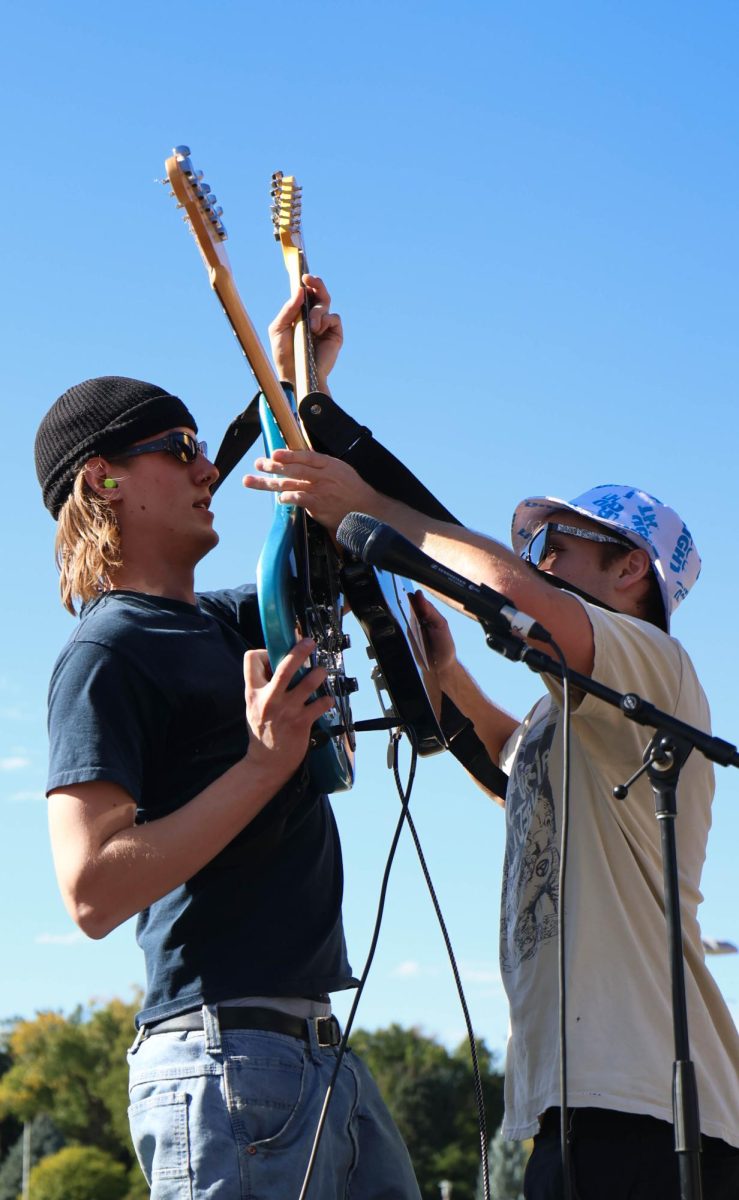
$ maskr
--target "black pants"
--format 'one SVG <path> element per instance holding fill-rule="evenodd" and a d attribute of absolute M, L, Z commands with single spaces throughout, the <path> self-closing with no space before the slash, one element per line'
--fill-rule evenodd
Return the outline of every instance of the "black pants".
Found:
<path fill-rule="evenodd" d="M 576 1108 L 570 1112 L 571 1164 L 573 1200 L 680 1200 L 679 1171 L 674 1146 L 672 1125 L 648 1116 L 635 1115 L 594 1108 Z M 525 1173 L 524 1200 L 563 1200 L 563 1187 L 559 1132 L 559 1109 L 551 1108 L 545 1114 Z M 704 1200 L 739 1200 L 739 1150 L 718 1139 L 702 1136 L 701 1164 Z"/>

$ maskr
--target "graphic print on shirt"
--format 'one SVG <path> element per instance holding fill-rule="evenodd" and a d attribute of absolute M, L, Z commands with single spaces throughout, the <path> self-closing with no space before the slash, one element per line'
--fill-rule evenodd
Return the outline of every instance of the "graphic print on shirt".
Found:
<path fill-rule="evenodd" d="M 502 972 L 513 972 L 522 962 L 535 956 L 542 942 L 556 936 L 559 893 L 559 857 L 556 813 L 548 772 L 548 766 L 558 711 L 551 705 L 525 734 L 515 760 L 508 787 L 506 801 L 506 845 L 503 875 L 500 936 Z"/>

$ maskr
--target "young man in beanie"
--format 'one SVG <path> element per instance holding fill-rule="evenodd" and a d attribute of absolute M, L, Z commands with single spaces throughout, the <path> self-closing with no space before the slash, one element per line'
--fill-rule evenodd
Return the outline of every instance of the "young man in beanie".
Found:
<path fill-rule="evenodd" d="M 571 813 L 566 912 L 566 958 L 569 1130 L 577 1200 L 673 1200 L 679 1193 L 678 1168 L 673 1146 L 671 1080 L 674 1052 L 659 829 L 650 783 L 642 776 L 622 802 L 610 790 L 638 770 L 649 733 L 597 698 L 576 696 L 570 738 Z M 632 691 L 697 728 L 710 728 L 707 702 L 686 652 L 669 634 L 670 617 L 698 577 L 700 561 L 688 529 L 673 510 L 639 489 L 620 485 L 596 486 L 570 502 L 544 496 L 526 500 L 514 512 L 511 550 L 483 535 L 427 518 L 370 487 L 346 464 L 313 452 L 284 450 L 255 464 L 270 476 L 247 476 L 247 486 L 279 493 L 283 502 L 300 505 L 332 531 L 350 511 L 365 512 L 401 532 L 431 557 L 479 584 L 488 584 L 545 627 L 560 645 L 570 666 L 621 692 Z M 560 1200 L 563 1194 L 559 1141 L 558 948 L 563 732 L 562 688 L 555 678 L 542 675 L 548 693 L 520 723 L 488 700 L 458 660 L 446 622 L 426 600 L 419 599 L 438 685 L 473 722 L 491 757 L 509 773 L 505 807 L 507 830 L 500 931 L 501 972 L 511 1008 L 511 1032 L 507 1056 L 505 1137 L 535 1139 L 524 1188 L 527 1200 Z M 681 771 L 678 846 L 691 1054 L 696 1067 L 703 1143 L 704 1200 L 734 1200 L 739 1194 L 739 1035 L 704 961 L 697 912 L 714 783 L 711 765 L 696 750 Z M 297 307 L 293 299 L 273 326 L 273 354 L 282 378 L 291 378 L 292 350 L 288 332 Z"/>
<path fill-rule="evenodd" d="M 329 698 L 311 698 L 326 674 L 316 667 L 290 686 L 314 645 L 305 639 L 270 673 L 253 586 L 197 596 L 194 590 L 194 566 L 217 542 L 209 501 L 217 474 L 185 403 L 159 387 L 126 377 L 103 377 L 71 387 L 54 405 L 37 431 L 36 463 L 45 503 L 58 522 L 57 551 L 63 600 L 70 611 L 81 600 L 81 619 L 54 667 L 49 696 L 51 840 L 60 887 L 71 915 L 88 935 L 98 939 L 134 914 L 148 974 L 145 999 L 131 1056 L 131 1131 L 154 1200 L 186 1195 L 194 1200 L 297 1200 L 340 1038 L 328 993 L 356 985 L 348 962 L 341 917 L 342 865 L 337 829 L 328 799 L 312 789 L 304 762 L 312 723 L 331 705 Z M 408 1154 L 366 1068 L 348 1051 L 337 1079 L 309 1194 L 323 1198 L 420 1200 Z M 318 309 L 319 370 L 330 371 L 340 330 L 333 321 L 328 338 Z"/>

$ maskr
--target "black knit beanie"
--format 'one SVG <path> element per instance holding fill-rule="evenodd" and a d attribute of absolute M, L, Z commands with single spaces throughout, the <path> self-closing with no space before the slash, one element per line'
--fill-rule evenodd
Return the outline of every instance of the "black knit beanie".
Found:
<path fill-rule="evenodd" d="M 87 460 L 95 455 L 112 456 L 142 439 L 179 426 L 185 426 L 197 433 L 196 421 L 183 402 L 153 384 L 124 377 L 109 376 L 90 379 L 70 388 L 60 396 L 41 422 L 35 441 L 35 464 L 45 504 L 56 520 L 65 501 L 71 493 L 77 473 Z"/>

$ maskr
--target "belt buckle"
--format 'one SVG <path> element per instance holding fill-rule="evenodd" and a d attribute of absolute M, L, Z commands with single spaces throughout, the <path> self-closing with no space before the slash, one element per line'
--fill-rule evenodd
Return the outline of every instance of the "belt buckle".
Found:
<path fill-rule="evenodd" d="M 333 1014 L 332 1016 L 321 1018 L 314 1018 L 314 1026 L 318 1044 L 320 1048 L 327 1048 L 338 1045 L 341 1040 L 340 1027 L 337 1019 Z"/>

